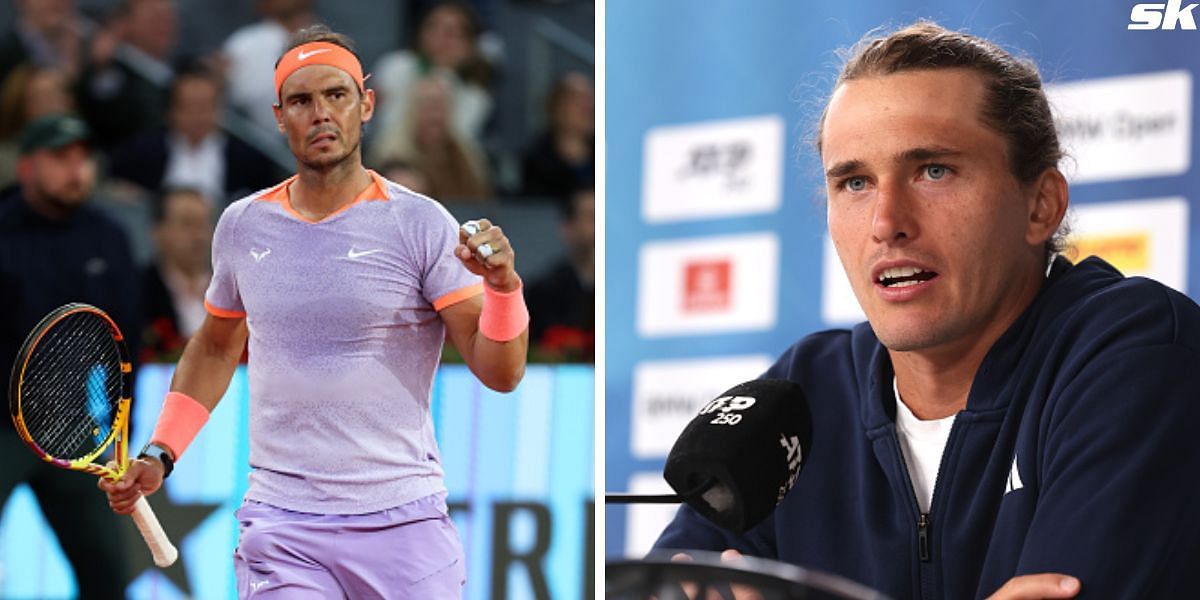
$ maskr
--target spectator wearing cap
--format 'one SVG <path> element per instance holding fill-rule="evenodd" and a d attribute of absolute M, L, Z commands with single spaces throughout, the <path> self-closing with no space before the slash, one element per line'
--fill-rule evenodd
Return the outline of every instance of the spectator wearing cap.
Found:
<path fill-rule="evenodd" d="M 50 310 L 70 302 L 85 302 L 107 310 L 125 331 L 138 331 L 138 276 L 124 232 L 117 224 L 87 203 L 95 184 L 96 166 L 88 143 L 89 131 L 85 123 L 72 116 L 50 115 L 33 120 L 21 133 L 17 170 L 19 186 L 0 198 L 0 315 L 0 364 L 11 365 L 25 336 Z M 119 522 L 103 501 L 95 498 L 95 481 L 43 463 L 27 450 L 10 425 L 0 425 L 0 458 L 5 466 L 0 471 L 0 503 L 4 502 L 16 485 L 26 482 L 34 493 L 71 564 L 80 590 L 86 590 L 86 597 L 122 598 L 128 581 Z"/>

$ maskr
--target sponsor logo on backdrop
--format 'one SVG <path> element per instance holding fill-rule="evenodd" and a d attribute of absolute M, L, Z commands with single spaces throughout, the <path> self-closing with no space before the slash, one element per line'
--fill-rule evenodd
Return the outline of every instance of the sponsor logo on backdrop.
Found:
<path fill-rule="evenodd" d="M 1182 292 L 1187 293 L 1187 269 L 1189 208 L 1186 198 L 1175 197 L 1128 201 L 1082 204 L 1071 207 L 1072 234 L 1069 239 L 1072 247 L 1065 254 L 1076 262 L 1091 255 L 1098 255 L 1126 274 L 1150 277 Z"/>
<path fill-rule="evenodd" d="M 1200 5 L 1193 3 L 1184 5 L 1181 0 L 1169 0 L 1165 3 L 1143 3 L 1134 5 L 1131 11 L 1130 22 L 1126 29 L 1133 30 L 1174 30 L 1178 27 L 1184 30 L 1197 30 L 1195 18 L 1191 11 Z"/>
<path fill-rule="evenodd" d="M 1046 88 L 1054 113 L 1061 140 L 1070 158 L 1064 162 L 1064 170 L 1072 183 L 1081 183 L 1176 175 L 1186 172 L 1190 166 L 1192 98 L 1192 77 L 1189 71 L 1179 70 L 1119 77 L 1087 80 L 1051 85 Z"/>
<path fill-rule="evenodd" d="M 685 426 L 706 406 L 713 406 L 714 398 L 735 385 L 758 377 L 773 363 L 769 355 L 744 355 L 643 362 L 635 367 L 633 377 L 633 397 L 631 415 L 631 451 L 634 457 L 642 459 L 664 458 Z M 736 405 L 721 402 L 715 409 L 730 408 Z"/>
<path fill-rule="evenodd" d="M 1101 257 L 1124 273 L 1135 274 L 1148 272 L 1150 262 L 1150 251 L 1151 233 L 1144 229 L 1115 234 L 1079 235 L 1073 236 L 1072 245 L 1067 254 L 1068 258 L 1076 261 L 1093 255 Z"/>
<path fill-rule="evenodd" d="M 684 264 L 684 312 L 705 312 L 727 310 L 730 305 L 730 273 L 732 269 L 732 261 L 724 260 L 702 261 Z"/>
<path fill-rule="evenodd" d="M 639 257 L 637 325 L 639 336 L 650 337 L 767 330 L 775 325 L 777 308 L 779 243 L 775 233 L 756 233 L 744 235 L 723 236 L 652 242 L 642 245 Z"/>
<path fill-rule="evenodd" d="M 661 223 L 774 212 L 780 207 L 783 171 L 784 125 L 779 115 L 756 117 L 653 128 L 646 134 L 644 146 L 642 217 L 648 222 Z"/>

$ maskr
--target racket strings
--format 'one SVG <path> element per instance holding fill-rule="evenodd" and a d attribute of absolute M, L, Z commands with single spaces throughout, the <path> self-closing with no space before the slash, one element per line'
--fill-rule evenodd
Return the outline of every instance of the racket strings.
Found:
<path fill-rule="evenodd" d="M 55 323 L 43 336 L 30 355 L 21 389 L 21 413 L 31 438 L 47 455 L 70 460 L 89 455 L 102 445 L 113 427 L 122 390 L 121 357 L 108 325 L 103 319 L 92 313 L 83 312 L 72 314 Z"/>
<path fill-rule="evenodd" d="M 95 347 L 106 340 L 104 330 L 78 328 L 65 331 L 46 342 L 47 353 L 61 352 L 62 356 L 47 364 L 44 358 L 32 372 L 48 374 L 44 377 L 34 376 L 27 394 L 30 414 L 29 424 L 32 436 L 48 453 L 57 457 L 74 458 L 87 454 L 105 439 L 111 422 L 111 411 L 108 407 L 109 390 L 114 389 L 109 376 L 115 369 L 105 367 L 102 361 L 93 362 L 80 351 L 80 347 Z"/>

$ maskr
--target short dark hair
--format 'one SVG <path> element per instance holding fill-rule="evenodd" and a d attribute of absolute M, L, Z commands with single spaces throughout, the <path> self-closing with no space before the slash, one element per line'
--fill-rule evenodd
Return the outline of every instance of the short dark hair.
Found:
<path fill-rule="evenodd" d="M 458 12 L 466 21 L 468 36 L 474 41 L 483 31 L 483 24 L 479 14 L 469 2 L 462 0 L 436 0 L 428 5 L 419 18 L 413 37 L 414 43 L 419 36 L 420 30 L 427 24 L 435 12 L 447 8 Z"/>
<path fill-rule="evenodd" d="M 181 85 L 185 80 L 192 79 L 207 81 L 213 85 L 217 92 L 218 102 L 223 98 L 225 83 L 221 76 L 211 69 L 197 62 L 185 63 L 176 73 L 169 85 L 168 92 L 168 107 L 175 104 Z"/>
<path fill-rule="evenodd" d="M 202 200 L 207 202 L 207 196 L 199 188 L 187 186 L 173 186 L 162 189 L 150 202 L 152 222 L 153 225 L 160 225 L 166 220 L 167 206 L 170 198 L 180 195 L 191 195 L 199 197 Z"/>
<path fill-rule="evenodd" d="M 411 36 L 413 49 L 417 54 L 421 54 L 420 41 L 421 32 L 428 24 L 435 13 L 441 10 L 450 10 L 458 13 L 465 21 L 467 28 L 467 35 L 471 41 L 472 50 L 470 58 L 456 68 L 457 75 L 464 81 L 486 88 L 490 86 L 492 78 L 492 66 L 479 52 L 478 41 L 485 28 L 480 15 L 472 4 L 463 0 L 435 0 L 422 14 Z"/>
<path fill-rule="evenodd" d="M 558 203 L 560 221 L 567 222 L 575 219 L 579 210 L 578 201 L 583 195 L 590 194 L 594 197 L 594 186 L 590 185 L 578 185 L 565 197 L 563 202 Z"/>
<path fill-rule="evenodd" d="M 1006 153 L 1012 174 L 1023 184 L 1033 183 L 1047 169 L 1056 168 L 1064 155 L 1038 69 L 1032 60 L 1016 57 L 991 41 L 965 33 L 949 30 L 933 22 L 922 20 L 885 35 L 870 33 L 844 53 L 846 59 L 834 87 L 858 78 L 887 75 L 907 71 L 961 68 L 972 70 L 984 76 L 986 91 L 981 117 L 984 124 L 1003 136 L 1006 142 Z M 1064 250 L 1067 229 L 1064 225 L 1046 243 L 1047 256 Z M 824 123 L 828 109 L 827 104 L 818 124 L 816 144 L 819 155 Z"/>
<path fill-rule="evenodd" d="M 545 109 L 547 117 L 552 121 L 558 107 L 563 101 L 571 90 L 572 85 L 577 82 L 583 82 L 591 86 L 591 81 L 589 77 L 583 73 L 578 71 L 566 71 L 558 76 L 546 97 L 545 102 Z"/>

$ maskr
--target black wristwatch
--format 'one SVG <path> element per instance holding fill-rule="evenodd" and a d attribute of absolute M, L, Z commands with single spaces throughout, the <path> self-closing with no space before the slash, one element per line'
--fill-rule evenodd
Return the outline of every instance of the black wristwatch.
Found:
<path fill-rule="evenodd" d="M 169 451 L 161 446 L 153 443 L 147 443 L 137 456 L 138 459 L 149 458 L 155 458 L 163 465 L 164 469 L 163 479 L 165 480 L 171 473 L 173 469 L 173 460 Z"/>

